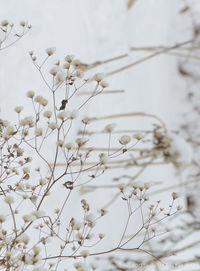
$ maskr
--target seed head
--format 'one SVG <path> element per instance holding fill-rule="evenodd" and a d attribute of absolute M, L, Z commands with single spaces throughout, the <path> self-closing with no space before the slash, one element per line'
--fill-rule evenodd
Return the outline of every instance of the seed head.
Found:
<path fill-rule="evenodd" d="M 129 143 L 130 143 L 131 139 L 132 138 L 128 135 L 123 135 L 120 139 L 119 141 L 121 143 L 119 144 L 126 145 Z"/>
<path fill-rule="evenodd" d="M 33 98 L 35 94 L 34 91 L 28 91 L 26 94 L 27 97 L 29 98 Z"/>
<path fill-rule="evenodd" d="M 50 56 L 54 54 L 56 50 L 56 48 L 54 47 L 50 47 L 52 48 L 47 48 L 46 51 L 47 55 Z"/>

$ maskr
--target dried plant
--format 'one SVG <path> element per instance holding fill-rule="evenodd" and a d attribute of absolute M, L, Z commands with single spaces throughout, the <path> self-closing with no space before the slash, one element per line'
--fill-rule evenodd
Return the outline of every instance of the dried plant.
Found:
<path fill-rule="evenodd" d="M 4 20 L 1 22 L 0 31 L 0 51 L 6 49 L 11 46 L 17 42 L 25 35 L 26 35 L 31 28 L 31 25 L 24 21 L 21 21 L 17 27 L 12 23 L 11 24 L 8 20 Z"/>
<path fill-rule="evenodd" d="M 171 147 L 172 140 L 163 121 L 158 116 L 140 112 L 134 112 L 98 117 L 85 117 L 84 109 L 91 100 L 103 92 L 108 87 L 108 83 L 104 80 L 104 74 L 98 73 L 92 76 L 85 75 L 87 65 L 82 63 L 71 55 L 67 55 L 63 61 L 58 60 L 52 65 L 52 57 L 55 52 L 55 48 L 47 48 L 45 58 L 40 63 L 33 51 L 29 52 L 32 62 L 38 71 L 47 89 L 46 96 L 40 95 L 31 90 L 26 93 L 30 116 L 26 114 L 26 108 L 20 105 L 15 107 L 16 116 L 16 123 L 12 124 L 10 120 L 0 119 L 0 157 L 1 161 L 0 198 L 3 207 L 0 216 L 0 269 L 9 271 L 34 270 L 69 270 L 67 264 L 73 261 L 74 267 L 77 271 L 96 270 L 95 264 L 89 259 L 110 254 L 115 256 L 120 252 L 138 252 L 150 256 L 149 261 L 161 261 L 164 256 L 169 257 L 172 253 L 153 251 L 147 246 L 153 239 L 161 236 L 169 230 L 161 223 L 177 214 L 181 209 L 180 205 L 175 205 L 177 194 L 173 193 L 168 208 L 162 208 L 160 200 L 153 204 L 148 196 L 150 185 L 146 183 L 138 182 L 138 177 L 147 167 L 160 164 L 172 163 L 179 166 L 179 156 Z M 114 203 L 116 199 L 121 199 L 126 208 L 126 216 L 123 230 L 115 244 L 111 244 L 111 248 L 103 247 L 104 234 L 97 228 L 101 220 L 106 222 L 106 214 L 109 207 Z M 130 117 L 139 117 L 151 119 L 155 122 L 149 130 L 117 130 L 112 122 L 106 124 L 102 130 L 96 131 L 95 126 L 90 130 L 90 125 L 97 121 L 103 121 Z M 117 188 L 117 193 L 111 198 L 103 200 L 101 208 L 97 209 L 93 202 L 89 203 L 87 196 L 89 191 L 95 193 L 100 189 Z M 112 173 L 113 185 L 96 185 L 98 178 L 113 169 L 127 170 L 134 167 L 139 169 L 135 175 L 122 174 L 115 177 Z M 78 189 L 84 197 L 78 203 L 80 210 L 75 214 L 71 215 L 71 197 Z M 89 97 L 78 102 L 73 99 L 87 85 Z M 7 21 L 3 21 L 1 25 L 6 37 L 1 44 L 9 38 L 8 27 L 12 27 Z M 19 23 L 24 29 L 20 39 L 30 27 L 25 23 Z M 96 139 L 98 135 L 103 137 L 99 147 Z M 76 132 L 76 122 L 80 127 L 78 136 Z M 179 46 L 164 49 L 164 53 Z M 15 42 L 12 42 L 2 48 L 6 48 Z M 89 146 L 92 141 L 95 147 Z M 137 217 L 137 224 L 133 223 Z M 53 210 L 48 209 L 53 205 Z M 102 142 L 108 143 L 102 146 Z M 159 55 L 160 51 L 154 55 Z"/>

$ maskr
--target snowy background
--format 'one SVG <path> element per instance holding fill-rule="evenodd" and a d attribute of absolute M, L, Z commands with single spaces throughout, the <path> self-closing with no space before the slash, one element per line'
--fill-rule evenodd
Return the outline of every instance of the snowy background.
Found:
<path fill-rule="evenodd" d="M 13 108 L 17 105 L 23 105 L 26 101 L 25 94 L 28 90 L 32 89 L 41 94 L 46 94 L 45 86 L 36 70 L 32 64 L 28 52 L 32 50 L 39 58 L 44 56 L 45 49 L 52 46 L 56 47 L 56 57 L 63 59 L 67 54 L 73 54 L 84 63 L 90 63 L 100 60 L 104 60 L 124 54 L 129 54 L 129 56 L 116 62 L 99 67 L 96 71 L 107 73 L 117 68 L 134 61 L 146 55 L 146 52 L 130 52 L 129 47 L 152 46 L 166 45 L 170 46 L 190 39 L 190 26 L 186 18 L 179 17 L 179 11 L 183 6 L 184 1 L 174 0 L 139 0 L 128 10 L 126 0 L 45 0 L 0 0 L 0 19 L 7 19 L 16 23 L 22 20 L 28 21 L 32 25 L 32 29 L 19 43 L 7 50 L 0 52 L 0 79 L 1 117 L 15 119 Z M 169 130 L 178 130 L 185 107 L 181 90 L 184 86 L 182 79 L 178 76 L 177 65 L 177 57 L 165 55 L 160 55 L 125 71 L 107 78 L 111 89 L 119 90 L 123 89 L 126 92 L 113 95 L 103 95 L 87 107 L 87 116 L 98 116 L 131 112 L 143 112 L 158 115 L 165 123 Z M 174 167 L 170 165 L 152 167 L 144 172 L 142 176 L 142 181 L 161 181 L 164 186 L 174 185 L 180 183 L 182 176 L 177 176 Z M 109 248 L 122 229 L 113 227 L 104 244 Z M 137 129 L 140 121 L 132 123 L 131 117 L 125 124 L 128 129 Z M 159 195 L 168 205 L 171 191 Z M 74 207 L 72 213 L 77 209 L 76 202 L 80 195 L 76 194 L 72 200 Z M 97 206 L 101 204 L 102 195 L 100 191 L 96 199 Z M 123 210 L 114 215 L 116 220 L 123 215 Z M 142 123 L 144 128 L 152 123 L 148 121 Z M 188 159 L 188 153 L 183 153 L 183 159 Z M 184 194 L 184 188 L 176 191 Z M 184 196 L 179 202 L 184 205 Z M 117 223 L 108 220 L 108 225 Z M 153 265 L 147 270 L 155 270 Z M 186 270 L 183 266 L 176 270 Z M 118 208 L 117 203 L 113 208 Z M 176 144 L 182 144 L 178 140 Z"/>

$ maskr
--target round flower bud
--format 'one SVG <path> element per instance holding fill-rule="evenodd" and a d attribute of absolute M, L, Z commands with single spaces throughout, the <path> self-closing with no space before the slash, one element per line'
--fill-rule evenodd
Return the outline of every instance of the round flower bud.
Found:
<path fill-rule="evenodd" d="M 41 178 L 39 183 L 40 183 L 41 186 L 45 185 L 47 182 L 45 179 Z"/>
<path fill-rule="evenodd" d="M 23 109 L 23 107 L 22 106 L 19 106 L 15 107 L 14 111 L 17 113 L 20 113 Z"/>
<path fill-rule="evenodd" d="M 104 79 L 105 75 L 106 74 L 100 73 L 98 73 L 94 75 L 93 78 L 96 82 L 100 82 Z"/>
<path fill-rule="evenodd" d="M 2 124 L 5 128 L 6 127 L 9 125 L 9 122 L 6 120 L 3 120 Z"/>
<path fill-rule="evenodd" d="M 43 114 L 43 116 L 49 119 L 50 117 L 51 119 L 52 113 L 51 111 L 50 111 L 45 111 Z"/>
<path fill-rule="evenodd" d="M 30 169 L 28 167 L 24 167 L 23 170 L 24 175 L 25 174 L 29 174 L 30 173 Z"/>
<path fill-rule="evenodd" d="M 48 103 L 48 100 L 44 98 L 43 98 L 40 103 L 41 105 L 45 107 Z"/>
<path fill-rule="evenodd" d="M 38 138 L 38 136 L 42 136 L 43 132 L 43 129 L 42 128 L 38 128 L 35 130 L 35 134 Z"/>
<path fill-rule="evenodd" d="M 99 154 L 99 159 L 102 164 L 105 164 L 108 160 L 108 156 L 106 154 L 102 153 Z"/>
<path fill-rule="evenodd" d="M 65 146 L 67 150 L 71 150 L 73 148 L 74 144 L 72 143 L 66 143 Z"/>
<path fill-rule="evenodd" d="M 51 123 L 49 123 L 48 127 L 53 130 L 54 130 L 58 127 L 57 124 L 58 123 L 53 122 Z"/>
<path fill-rule="evenodd" d="M 79 59 L 75 59 L 72 61 L 72 65 L 76 67 L 78 67 L 80 64 L 80 60 Z"/>
<path fill-rule="evenodd" d="M 104 132 L 108 133 L 112 133 L 113 132 L 115 127 L 116 127 L 116 124 L 112 123 L 114 124 L 109 124 L 105 126 L 104 131 Z"/>
<path fill-rule="evenodd" d="M 68 111 L 63 111 L 57 114 L 57 118 L 63 120 L 67 118 L 69 118 L 70 114 L 70 112 Z"/>
<path fill-rule="evenodd" d="M 1 223 L 5 222 L 6 218 L 4 215 L 0 215 L 0 223 Z"/>
<path fill-rule="evenodd" d="M 4 20 L 1 22 L 1 26 L 4 27 L 8 26 L 9 22 L 8 20 Z"/>
<path fill-rule="evenodd" d="M 33 249 L 34 255 L 38 255 L 39 254 L 41 250 L 40 247 L 35 247 L 37 246 L 33 247 Z M 43 270 L 41 268 L 41 270 L 41 271 Z M 39 270 L 39 271 L 40 271 L 40 270 Z"/>
<path fill-rule="evenodd" d="M 15 130 L 14 131 L 14 127 L 12 126 L 7 126 L 6 129 L 6 134 L 9 135 L 13 135 Z"/>
<path fill-rule="evenodd" d="M 88 140 L 89 139 L 83 138 L 77 138 L 76 141 L 77 145 L 80 147 L 86 144 Z"/>
<path fill-rule="evenodd" d="M 54 54 L 56 50 L 56 48 L 54 47 L 50 47 L 52 48 L 47 48 L 46 51 L 47 55 L 50 56 Z"/>
<path fill-rule="evenodd" d="M 110 85 L 105 81 L 101 81 L 100 83 L 100 87 L 101 86 L 104 88 L 108 87 Z"/>
<path fill-rule="evenodd" d="M 105 235 L 103 233 L 99 233 L 99 238 L 102 239 L 103 239 Z"/>
<path fill-rule="evenodd" d="M 39 95 L 40 96 L 36 96 L 34 100 L 35 102 L 40 104 L 44 106 L 46 106 L 48 104 L 48 100 L 43 97 Z"/>
<path fill-rule="evenodd" d="M 128 135 L 123 135 L 120 139 L 119 141 L 121 143 L 119 144 L 126 145 L 131 141 L 131 137 Z"/>
<path fill-rule="evenodd" d="M 25 27 L 26 26 L 26 22 L 25 21 L 21 21 L 19 24 L 21 25 L 19 26 Z"/>
<path fill-rule="evenodd" d="M 28 91 L 26 94 L 27 97 L 29 98 L 33 98 L 35 94 L 34 91 Z"/>
<path fill-rule="evenodd" d="M 33 217 L 30 215 L 25 215 L 22 217 L 25 223 L 27 223 L 31 221 L 32 221 Z"/>
<path fill-rule="evenodd" d="M 63 147 L 64 142 L 62 140 L 58 140 L 57 144 L 59 147 Z"/>
<path fill-rule="evenodd" d="M 65 57 L 65 61 L 69 63 L 71 63 L 73 61 L 74 57 L 74 55 L 68 55 Z"/>
<path fill-rule="evenodd" d="M 84 74 L 81 70 L 77 70 L 75 74 L 76 77 L 81 78 L 82 78 Z"/>
<path fill-rule="evenodd" d="M 60 72 L 58 74 L 57 72 L 56 79 L 56 84 L 58 84 L 64 81 L 66 77 L 64 73 Z"/>
<path fill-rule="evenodd" d="M 141 140 L 142 139 L 142 135 L 140 134 L 134 134 L 133 137 L 137 140 Z"/>
<path fill-rule="evenodd" d="M 81 256 L 85 258 L 89 255 L 89 251 L 87 250 L 82 250 L 80 253 Z"/>
<path fill-rule="evenodd" d="M 70 67 L 70 63 L 67 62 L 63 64 L 63 69 L 69 69 Z"/>
<path fill-rule="evenodd" d="M 44 211 L 40 211 L 36 210 L 37 211 L 33 211 L 32 214 L 34 216 L 37 218 L 41 218 L 41 217 L 45 216 L 45 212 Z"/>
<path fill-rule="evenodd" d="M 59 68 L 56 66 L 54 67 L 51 69 L 50 69 L 49 73 L 54 76 L 56 76 L 57 72 L 58 74 Z"/>
<path fill-rule="evenodd" d="M 174 192 L 173 191 L 172 196 L 173 200 L 176 200 L 178 198 L 178 194 Z"/>
<path fill-rule="evenodd" d="M 14 201 L 13 197 L 8 195 L 8 197 L 7 195 L 4 199 L 5 203 L 10 204 L 12 204 Z"/>
<path fill-rule="evenodd" d="M 25 243 L 23 244 L 28 244 L 28 243 L 30 240 L 30 238 L 27 234 L 23 233 L 19 238 L 21 242 Z"/>
<path fill-rule="evenodd" d="M 79 113 L 79 111 L 78 110 L 75 110 L 71 111 L 69 118 L 72 120 L 78 117 Z"/>

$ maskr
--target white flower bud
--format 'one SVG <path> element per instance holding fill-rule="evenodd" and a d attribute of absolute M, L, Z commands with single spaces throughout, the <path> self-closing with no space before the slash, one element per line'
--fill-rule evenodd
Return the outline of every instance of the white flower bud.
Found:
<path fill-rule="evenodd" d="M 8 20 L 4 20 L 2 21 L 1 22 L 1 26 L 4 27 L 8 26 L 9 22 Z"/>
<path fill-rule="evenodd" d="M 26 22 L 25 21 L 21 21 L 19 24 L 21 25 L 19 26 L 25 27 L 26 26 Z"/>
<path fill-rule="evenodd" d="M 110 85 L 105 81 L 101 81 L 100 83 L 100 87 L 101 86 L 104 88 L 108 87 Z"/>
<path fill-rule="evenodd" d="M 45 179 L 41 178 L 39 183 L 41 184 L 39 185 L 43 185 L 42 186 L 46 184 L 47 182 Z"/>
<path fill-rule="evenodd" d="M 134 134 L 133 137 L 134 138 L 137 140 L 141 140 L 142 139 L 142 135 L 140 134 Z"/>
<path fill-rule="evenodd" d="M 23 109 L 23 107 L 22 106 L 19 106 L 15 107 L 14 111 L 17 113 L 20 113 Z"/>
<path fill-rule="evenodd" d="M 57 118 L 63 120 L 67 118 L 69 118 L 70 114 L 70 112 L 68 111 L 63 111 L 59 113 L 58 112 Z"/>
<path fill-rule="evenodd" d="M 75 74 L 76 77 L 81 78 L 82 78 L 84 74 L 81 70 L 77 70 Z"/>
<path fill-rule="evenodd" d="M 71 150 L 73 148 L 74 144 L 72 143 L 66 143 L 65 145 L 66 149 Z"/>
<path fill-rule="evenodd" d="M 77 118 L 79 114 L 79 111 L 78 110 L 75 110 L 71 111 L 69 118 L 72 120 Z"/>
<path fill-rule="evenodd" d="M 79 231 L 81 227 L 81 223 L 79 221 L 75 220 L 74 221 L 74 222 L 72 226 L 72 229 L 78 231 Z"/>
<path fill-rule="evenodd" d="M 51 111 L 50 111 L 45 111 L 43 114 L 43 116 L 49 119 L 50 117 L 51 119 L 52 113 Z"/>
<path fill-rule="evenodd" d="M 174 192 L 173 191 L 172 196 L 173 200 L 176 200 L 178 198 L 178 194 Z"/>
<path fill-rule="evenodd" d="M 66 61 L 70 63 L 73 61 L 74 57 L 74 55 L 68 55 L 65 57 L 65 61 Z"/>
<path fill-rule="evenodd" d="M 33 220 L 33 216 L 29 215 L 24 215 L 23 218 L 24 222 L 27 223 Z"/>
<path fill-rule="evenodd" d="M 94 75 L 93 78 L 96 82 L 100 82 L 104 79 L 105 75 L 106 74 L 100 73 L 98 73 Z"/>
<path fill-rule="evenodd" d="M 49 72 L 51 75 L 56 76 L 56 75 L 59 71 L 59 68 L 56 66 L 52 68 Z"/>
<path fill-rule="evenodd" d="M 27 117 L 23 119 L 20 121 L 20 126 L 24 126 L 28 125 L 30 127 L 34 127 L 35 124 L 33 120 L 32 121 L 32 117 Z"/>
<path fill-rule="evenodd" d="M 85 216 L 85 220 L 88 222 L 93 222 L 95 220 L 95 216 L 93 214 L 89 214 Z"/>
<path fill-rule="evenodd" d="M 42 96 L 36 96 L 34 100 L 36 103 L 41 103 L 41 102 L 43 98 Z"/>
<path fill-rule="evenodd" d="M 121 183 L 122 184 L 118 184 L 118 186 L 117 186 L 121 192 L 122 191 L 123 191 L 125 187 L 125 185 Z"/>
<path fill-rule="evenodd" d="M 102 233 L 100 233 L 99 236 L 100 239 L 103 239 L 105 235 Z"/>
<path fill-rule="evenodd" d="M 9 124 L 10 123 L 6 120 L 2 120 L 4 121 L 2 123 L 4 127 L 7 127 Z"/>
<path fill-rule="evenodd" d="M 102 153 L 99 154 L 99 159 L 102 164 L 105 164 L 108 160 L 108 156 L 106 154 Z"/>
<path fill-rule="evenodd" d="M 128 135 L 123 135 L 120 139 L 119 141 L 121 143 L 119 144 L 126 145 L 129 143 L 130 143 L 131 139 L 132 138 Z"/>
<path fill-rule="evenodd" d="M 44 106 L 46 106 L 48 104 L 48 100 L 43 97 L 39 95 L 40 96 L 36 96 L 34 100 L 35 102 L 40 104 Z"/>
<path fill-rule="evenodd" d="M 30 173 L 30 169 L 27 167 L 25 167 L 22 169 L 24 174 L 29 174 Z"/>
<path fill-rule="evenodd" d="M 65 79 L 66 77 L 64 73 L 60 72 L 58 74 L 57 72 L 56 79 L 56 84 L 62 83 Z"/>
<path fill-rule="evenodd" d="M 27 97 L 29 98 L 33 98 L 35 94 L 34 91 L 28 91 L 26 94 Z"/>
<path fill-rule="evenodd" d="M 33 247 L 33 251 L 35 255 L 38 255 L 40 253 L 41 249 L 38 247 Z M 42 270 L 41 269 L 41 271 L 42 271 Z"/>
<path fill-rule="evenodd" d="M 79 232 L 77 232 L 76 237 L 76 239 L 80 241 L 81 240 L 83 240 L 83 235 Z"/>
<path fill-rule="evenodd" d="M 44 211 L 40 211 L 36 210 L 37 211 L 33 211 L 32 214 L 34 216 L 37 218 L 41 218 L 41 217 L 45 216 L 45 212 Z"/>
<path fill-rule="evenodd" d="M 42 128 L 38 128 L 35 130 L 35 134 L 38 138 L 38 136 L 42 136 L 43 132 L 43 129 Z"/>
<path fill-rule="evenodd" d="M 113 124 L 109 124 L 105 126 L 104 131 L 104 132 L 108 133 L 112 133 L 113 132 L 115 127 L 116 127 L 116 124 L 112 123 Z"/>
<path fill-rule="evenodd" d="M 81 256 L 85 258 L 89 255 L 89 251 L 87 250 L 82 250 L 80 253 Z"/>
<path fill-rule="evenodd" d="M 48 100 L 44 98 L 43 98 L 40 104 L 45 107 L 48 103 Z"/>
<path fill-rule="evenodd" d="M 88 139 L 84 138 L 78 138 L 77 137 L 76 142 L 79 147 L 85 145 L 87 143 Z"/>
<path fill-rule="evenodd" d="M 79 59 L 75 59 L 72 61 L 72 65 L 76 67 L 78 67 L 80 64 L 80 60 Z"/>
<path fill-rule="evenodd" d="M 47 48 L 46 51 L 47 55 L 50 56 L 54 54 L 56 50 L 56 48 L 54 47 L 50 47 L 52 48 Z"/>
<path fill-rule="evenodd" d="M 51 123 L 49 123 L 48 127 L 53 130 L 54 130 L 58 127 L 57 123 L 53 122 Z"/>
<path fill-rule="evenodd" d="M 27 234 L 23 233 L 19 238 L 19 240 L 25 244 L 28 244 L 30 240 L 30 238 Z"/>
<path fill-rule="evenodd" d="M 63 69 L 69 69 L 70 67 L 70 63 L 67 62 L 63 64 Z"/>
<path fill-rule="evenodd" d="M 0 223 L 1 223 L 5 222 L 6 218 L 4 215 L 0 215 Z"/>
<path fill-rule="evenodd" d="M 58 140 L 57 144 L 59 147 L 63 147 L 64 142 L 62 140 Z"/>
<path fill-rule="evenodd" d="M 15 131 L 13 126 L 7 126 L 6 129 L 6 131 L 5 131 L 7 135 L 11 136 L 12 135 L 14 134 L 14 130 Z"/>
<path fill-rule="evenodd" d="M 13 197 L 8 195 L 8 197 L 7 195 L 4 199 L 5 203 L 10 204 L 12 204 L 14 201 Z"/>

